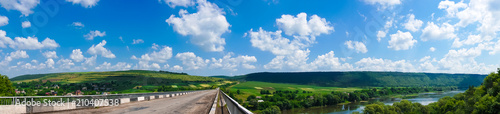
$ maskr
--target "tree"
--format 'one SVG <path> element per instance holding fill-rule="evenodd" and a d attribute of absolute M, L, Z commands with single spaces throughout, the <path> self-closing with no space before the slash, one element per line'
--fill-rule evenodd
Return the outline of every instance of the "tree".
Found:
<path fill-rule="evenodd" d="M 8 77 L 0 74 L 0 96 L 10 96 L 15 95 L 15 88 L 13 87 L 11 82 Z"/>
<path fill-rule="evenodd" d="M 265 114 L 281 114 L 281 111 L 279 107 L 277 106 L 273 106 L 269 107 L 261 111 L 263 112 L 260 113 Z"/>
<path fill-rule="evenodd" d="M 237 93 L 238 95 L 242 93 L 241 92 L 238 88 Z"/>

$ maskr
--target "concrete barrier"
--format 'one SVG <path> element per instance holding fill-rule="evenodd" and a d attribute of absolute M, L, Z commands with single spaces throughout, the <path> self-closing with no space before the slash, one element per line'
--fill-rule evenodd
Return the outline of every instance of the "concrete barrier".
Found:
<path fill-rule="evenodd" d="M 137 97 L 137 101 L 144 101 L 145 99 L 145 97 Z"/>
<path fill-rule="evenodd" d="M 1 105 L 0 108 L 0 114 L 18 114 L 27 113 L 27 107 L 24 105 Z"/>
<path fill-rule="evenodd" d="M 120 104 L 129 103 L 130 102 L 130 98 L 120 98 Z"/>
<path fill-rule="evenodd" d="M 155 99 L 155 96 L 149 96 L 149 100 L 151 100 Z"/>
<path fill-rule="evenodd" d="M 33 106 L 32 109 L 32 113 L 46 112 L 55 111 L 65 110 L 76 109 L 76 103 L 71 103 L 72 102 L 68 103 L 64 103 L 63 102 L 64 106 L 60 105 L 62 106 L 42 106 L 44 105 L 38 106 Z"/>

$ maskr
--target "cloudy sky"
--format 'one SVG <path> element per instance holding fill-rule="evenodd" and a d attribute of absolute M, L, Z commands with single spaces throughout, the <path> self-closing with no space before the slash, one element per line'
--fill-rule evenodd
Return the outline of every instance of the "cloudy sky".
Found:
<path fill-rule="evenodd" d="M 299 0 L 134 0 L 128 1 L 102 0 L 0 0 L 0 74 L 12 77 L 25 74 L 64 72 L 107 71 L 134 69 L 167 70 L 205 76 L 214 75 L 236 75 L 268 71 L 278 72 L 317 71 L 391 71 L 414 72 L 471 73 L 485 74 L 496 71 L 500 63 L 500 38 L 497 34 L 500 29 L 500 1 L 484 0 L 441 1 L 437 0 L 328 0 L 315 2 Z"/>

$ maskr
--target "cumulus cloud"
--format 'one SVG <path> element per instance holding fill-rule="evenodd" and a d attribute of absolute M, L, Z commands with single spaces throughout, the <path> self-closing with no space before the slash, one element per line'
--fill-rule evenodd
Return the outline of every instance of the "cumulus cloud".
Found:
<path fill-rule="evenodd" d="M 463 3 L 463 1 L 456 3 L 453 1 L 445 0 L 447 1 L 441 1 L 438 6 L 439 9 L 445 9 L 447 13 L 447 16 L 451 17 L 455 16 L 455 15 L 458 11 L 460 9 L 466 8 L 467 6 L 467 4 Z"/>
<path fill-rule="evenodd" d="M 187 70 L 195 70 L 206 67 L 209 61 L 208 59 L 206 60 L 202 59 L 201 57 L 197 56 L 192 52 L 186 52 L 182 53 L 178 53 L 175 57 L 180 60 L 185 67 L 187 67 Z"/>
<path fill-rule="evenodd" d="M 179 6 L 185 7 L 194 6 L 195 4 L 194 0 L 159 0 L 160 2 L 163 1 L 167 4 L 172 8 L 176 8 L 174 7 Z"/>
<path fill-rule="evenodd" d="M 309 49 L 307 49 L 311 44 L 315 43 L 315 37 L 324 34 L 328 34 L 334 31 L 333 26 L 331 26 L 329 22 L 322 18 L 316 15 L 311 16 L 307 21 L 307 13 L 301 13 L 296 16 L 288 15 L 282 15 L 281 18 L 275 19 L 279 29 L 275 32 L 266 31 L 261 28 L 257 31 L 250 30 L 247 34 L 250 39 L 252 46 L 258 48 L 263 51 L 268 51 L 277 56 L 268 63 L 269 64 L 264 65 L 264 68 L 269 69 L 281 69 L 284 67 L 291 69 L 311 70 L 316 69 L 309 66 L 312 64 L 307 63 L 309 53 Z M 293 39 L 286 38 L 282 36 L 282 31 L 285 31 L 285 35 L 291 36 Z"/>
<path fill-rule="evenodd" d="M 102 32 L 98 30 L 93 30 L 95 31 L 91 31 L 87 34 L 83 36 L 87 39 L 85 40 L 92 40 L 96 37 L 104 37 L 106 34 L 105 30 L 104 32 Z"/>
<path fill-rule="evenodd" d="M 434 47 L 430 47 L 429 50 L 429 51 L 434 52 L 436 49 Z"/>
<path fill-rule="evenodd" d="M 66 0 L 67 2 L 71 2 L 73 4 L 79 4 L 83 7 L 86 8 L 90 8 L 97 5 L 97 2 L 101 1 L 99 0 Z"/>
<path fill-rule="evenodd" d="M 184 36 L 190 36 L 190 42 L 198 46 L 207 51 L 224 51 L 224 45 L 226 44 L 225 39 L 220 36 L 226 32 L 230 32 L 229 28 L 230 24 L 228 23 L 224 14 L 223 10 L 216 5 L 205 0 L 197 0 L 198 7 L 197 5 L 198 12 L 190 14 L 185 10 L 183 9 L 179 11 L 180 18 L 172 15 L 165 21 L 170 25 L 174 27 L 174 31 Z"/>
<path fill-rule="evenodd" d="M 82 53 L 80 49 L 75 49 L 71 52 L 73 53 L 70 55 L 71 60 L 72 59 L 76 62 L 80 62 L 84 60 L 84 55 L 83 57 Z"/>
<path fill-rule="evenodd" d="M 184 68 L 178 65 L 176 65 L 172 67 L 171 70 L 178 71 L 182 71 L 183 69 Z"/>
<path fill-rule="evenodd" d="M 9 64 L 9 62 L 11 62 L 13 60 L 21 58 L 29 58 L 29 55 L 25 52 L 27 51 L 20 50 L 15 51 L 10 53 L 6 56 L 5 56 L 4 60 L 0 62 L 0 65 L 5 66 Z"/>
<path fill-rule="evenodd" d="M 164 63 L 172 57 L 172 48 L 164 45 L 162 49 L 158 51 L 153 51 L 152 53 L 148 53 L 140 56 L 142 57 L 138 58 L 136 56 L 132 56 L 132 59 L 134 59 L 142 61 L 152 61 L 162 63 Z"/>
<path fill-rule="evenodd" d="M 21 12 L 23 16 L 28 16 L 33 13 L 32 9 L 34 9 L 40 2 L 40 0 L 1 0 L 0 3 L 1 6 L 7 10 L 16 10 Z"/>
<path fill-rule="evenodd" d="M 361 42 L 348 40 L 349 41 L 347 41 L 343 44 L 346 45 L 348 49 L 355 49 L 357 53 L 367 53 L 368 50 L 367 49 L 365 45 L 363 45 L 365 44 Z"/>
<path fill-rule="evenodd" d="M 71 25 L 78 28 L 83 28 L 85 25 L 83 23 L 79 22 L 73 22 Z"/>
<path fill-rule="evenodd" d="M 409 14 L 408 16 L 408 20 L 402 25 L 406 28 L 405 29 L 409 30 L 413 32 L 415 32 L 419 30 L 423 23 L 421 20 L 415 19 L 415 15 L 413 14 Z"/>
<path fill-rule="evenodd" d="M 25 49 L 29 50 L 46 49 L 46 48 L 51 49 L 59 47 L 59 44 L 55 42 L 55 40 L 48 38 L 47 38 L 41 42 L 38 41 L 38 38 L 34 37 L 29 37 L 25 38 L 21 37 L 17 37 L 13 40 L 9 37 L 6 36 L 6 32 L 2 30 L 0 30 L 0 47 L 2 48 L 6 48 L 8 45 L 10 48 L 17 49 Z"/>
<path fill-rule="evenodd" d="M 257 62 L 257 60 L 255 56 L 251 56 L 245 55 L 244 56 L 240 55 L 236 57 L 231 57 L 232 55 L 232 53 L 230 53 L 219 59 L 212 58 L 211 61 L 210 68 L 220 68 L 235 71 L 237 70 L 237 67 L 241 65 L 243 68 L 248 69 L 253 69 L 257 68 L 255 66 L 250 64 L 251 63 Z"/>
<path fill-rule="evenodd" d="M 355 68 L 359 70 L 370 71 L 414 71 L 415 69 L 412 64 L 408 61 L 404 60 L 394 61 L 387 59 L 377 58 L 379 59 L 375 58 L 367 57 L 369 58 L 364 58 L 354 63 L 357 67 Z"/>
<path fill-rule="evenodd" d="M 25 21 L 23 22 L 22 23 L 22 28 L 27 28 L 31 27 L 31 25 L 30 21 Z"/>
<path fill-rule="evenodd" d="M 105 62 L 104 63 L 94 68 L 97 70 L 128 70 L 132 68 L 132 64 L 127 63 L 123 62 L 118 62 L 117 64 L 113 65 L 110 64 L 112 63 Z"/>
<path fill-rule="evenodd" d="M 311 61 L 311 67 L 314 67 L 311 69 L 318 69 L 335 70 L 348 70 L 353 69 L 353 66 L 347 63 L 342 63 L 340 62 L 338 57 L 335 57 L 335 55 L 333 51 L 331 51 L 323 55 L 319 55 L 312 63 Z"/>
<path fill-rule="evenodd" d="M 9 20 L 8 17 L 4 16 L 1 16 L 0 14 L 0 27 L 3 26 L 7 25 Z"/>
<path fill-rule="evenodd" d="M 116 56 L 109 50 L 104 47 L 105 46 L 107 42 L 104 39 L 103 41 L 96 45 L 92 45 L 87 51 L 87 53 L 94 55 L 101 55 L 102 57 L 109 58 L 115 58 Z"/>
<path fill-rule="evenodd" d="M 401 3 L 401 1 L 399 0 L 362 0 L 366 3 L 372 5 L 377 5 L 379 8 L 380 9 L 392 8 L 393 7 L 396 5 L 402 4 Z"/>
<path fill-rule="evenodd" d="M 413 47 L 417 41 L 413 39 L 413 36 L 408 32 L 402 32 L 398 30 L 397 33 L 390 35 L 391 39 L 390 39 L 388 48 L 390 48 L 397 51 L 398 50 L 407 50 Z"/>
<path fill-rule="evenodd" d="M 46 51 L 43 53 L 42 54 L 44 57 L 49 59 L 50 58 L 58 58 L 57 53 L 56 55 L 56 51 Z"/>
<path fill-rule="evenodd" d="M 284 31 L 286 35 L 292 36 L 301 38 L 300 39 L 300 40 L 304 40 L 309 43 L 314 43 L 315 39 L 315 36 L 319 36 L 321 34 L 328 34 L 333 31 L 335 30 L 325 18 L 322 18 L 316 15 L 312 15 L 307 21 L 307 14 L 305 13 L 300 13 L 296 15 L 298 16 L 286 15 L 282 15 L 281 18 L 276 19 L 276 22 L 279 28 Z"/>
<path fill-rule="evenodd" d="M 133 44 L 137 44 L 144 43 L 144 40 L 140 39 L 133 39 L 132 45 Z"/>
<path fill-rule="evenodd" d="M 58 69 L 63 70 L 71 70 L 74 65 L 75 65 L 72 60 L 68 59 L 62 59 L 58 60 L 56 64 L 60 65 L 59 66 Z"/>
<path fill-rule="evenodd" d="M 421 37 L 420 37 L 422 41 L 434 40 L 451 39 L 456 38 L 455 30 L 453 26 L 447 23 L 442 23 L 440 27 L 432 22 L 428 22 L 427 25 L 422 31 Z"/>

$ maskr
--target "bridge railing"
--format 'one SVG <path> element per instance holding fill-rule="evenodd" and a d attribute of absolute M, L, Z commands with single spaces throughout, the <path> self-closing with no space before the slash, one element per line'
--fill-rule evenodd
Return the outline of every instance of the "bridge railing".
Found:
<path fill-rule="evenodd" d="M 199 90 L 197 91 L 175 91 L 171 92 L 149 93 L 118 94 L 100 95 L 87 95 L 65 96 L 18 96 L 0 97 L 0 114 L 19 113 L 28 113 L 45 112 L 76 109 L 87 108 L 101 107 L 106 106 L 117 106 L 121 104 L 133 102 L 144 101 L 169 97 L 172 97 L 206 90 Z"/>
<path fill-rule="evenodd" d="M 240 104 L 230 97 L 228 95 L 222 91 L 219 91 L 223 94 L 221 96 L 225 102 L 228 110 L 230 114 L 253 114 L 252 112 L 240 105 Z"/>

